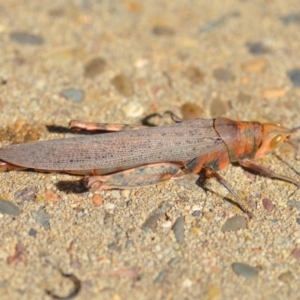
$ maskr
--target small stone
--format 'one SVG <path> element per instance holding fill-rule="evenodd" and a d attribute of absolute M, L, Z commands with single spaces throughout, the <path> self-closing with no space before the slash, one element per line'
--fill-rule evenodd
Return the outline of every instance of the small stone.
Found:
<path fill-rule="evenodd" d="M 256 59 L 255 59 L 242 63 L 241 67 L 243 71 L 249 72 L 252 73 L 258 73 L 262 72 L 266 69 L 267 65 L 267 61 L 263 58 L 258 58 Z"/>
<path fill-rule="evenodd" d="M 173 266 L 177 264 L 181 261 L 181 259 L 178 255 L 177 257 L 172 258 L 168 263 L 169 266 Z"/>
<path fill-rule="evenodd" d="M 291 253 L 292 256 L 297 260 L 299 260 L 300 258 L 300 248 L 295 248 Z"/>
<path fill-rule="evenodd" d="M 99 57 L 96 57 L 91 60 L 85 65 L 85 69 L 84 76 L 88 78 L 94 78 L 100 74 L 103 73 L 105 68 L 106 64 L 105 60 Z"/>
<path fill-rule="evenodd" d="M 171 28 L 166 26 L 158 25 L 153 27 L 152 32 L 154 35 L 163 36 L 171 36 L 175 34 L 175 31 Z"/>
<path fill-rule="evenodd" d="M 165 217 L 165 214 L 163 213 L 156 213 L 151 215 L 150 215 L 143 224 L 141 228 L 142 228 L 142 230 L 147 232 L 150 231 L 154 231 L 156 227 L 157 222 L 161 219 Z"/>
<path fill-rule="evenodd" d="M 235 77 L 231 72 L 226 69 L 220 68 L 213 70 L 213 74 L 215 78 L 216 79 L 220 81 L 224 81 L 229 82 L 227 81 L 232 81 L 236 78 Z"/>
<path fill-rule="evenodd" d="M 260 42 L 247 42 L 246 45 L 250 53 L 255 55 L 266 54 L 270 52 L 270 50 L 267 46 Z"/>
<path fill-rule="evenodd" d="M 46 190 L 44 194 L 47 201 L 48 200 L 50 202 L 56 203 L 60 200 L 59 199 L 58 195 L 51 190 Z"/>
<path fill-rule="evenodd" d="M 214 299 L 220 296 L 220 289 L 216 286 L 212 285 L 214 286 L 208 286 L 207 291 L 208 300 L 209 299 Z"/>
<path fill-rule="evenodd" d="M 96 194 L 94 196 L 93 194 L 92 200 L 92 204 L 93 202 L 94 206 L 100 206 L 102 205 L 104 200 L 103 201 L 103 197 L 99 196 L 101 195 Z"/>
<path fill-rule="evenodd" d="M 192 83 L 197 84 L 198 84 L 202 82 L 204 78 L 204 74 L 198 67 L 194 66 L 189 66 L 184 72 L 184 74 Z"/>
<path fill-rule="evenodd" d="M 164 279 L 166 275 L 166 271 L 165 270 L 161 270 L 163 271 L 160 271 L 156 278 L 154 279 L 153 283 L 161 283 Z"/>
<path fill-rule="evenodd" d="M 264 208 L 269 212 L 271 212 L 275 209 L 275 205 L 272 203 L 270 199 L 266 198 L 265 198 L 262 200 Z"/>
<path fill-rule="evenodd" d="M 144 107 L 138 103 L 134 102 L 131 102 L 129 103 L 122 108 L 124 109 L 122 109 L 126 116 L 129 117 L 133 118 L 140 117 L 144 112 Z"/>
<path fill-rule="evenodd" d="M 282 273 L 278 276 L 278 278 L 279 280 L 287 284 L 291 284 L 290 283 L 294 278 L 293 273 L 292 275 L 291 271 L 287 271 Z"/>
<path fill-rule="evenodd" d="M 74 88 L 68 88 L 70 89 L 65 89 L 61 91 L 60 95 L 67 100 L 72 101 L 76 103 L 79 103 L 83 101 L 84 96 L 84 92 L 82 90 Z"/>
<path fill-rule="evenodd" d="M 274 87 L 276 88 L 270 88 L 262 90 L 261 94 L 262 98 L 269 100 L 281 98 L 285 96 L 286 94 L 286 89 L 282 88 L 278 88 Z"/>
<path fill-rule="evenodd" d="M 184 241 L 184 218 L 182 217 L 178 217 L 175 222 L 173 226 L 172 225 L 172 229 L 174 233 L 177 243 L 182 244 Z"/>
<path fill-rule="evenodd" d="M 112 203 L 106 203 L 104 206 L 105 209 L 108 210 L 114 210 L 116 207 L 116 205 Z"/>
<path fill-rule="evenodd" d="M 32 34 L 24 31 L 15 31 L 10 34 L 10 38 L 11 40 L 21 44 L 36 45 L 41 45 L 44 43 L 44 39 L 41 36 Z"/>
<path fill-rule="evenodd" d="M 46 212 L 44 208 L 40 208 L 39 210 L 32 213 L 33 218 L 46 230 L 49 230 L 50 228 L 50 217 L 48 213 Z"/>
<path fill-rule="evenodd" d="M 289 71 L 287 75 L 288 75 L 289 79 L 291 80 L 293 85 L 296 87 L 300 87 L 300 69 L 296 69 Z"/>
<path fill-rule="evenodd" d="M 300 224 L 300 218 L 297 218 L 296 221 L 299 226 Z"/>
<path fill-rule="evenodd" d="M 222 227 L 221 230 L 222 232 L 235 231 L 242 229 L 246 229 L 247 225 L 247 221 L 245 217 L 241 216 L 235 216 L 233 217 L 228 219 Z"/>
<path fill-rule="evenodd" d="M 298 13 L 293 13 L 295 12 L 288 14 L 282 17 L 281 20 L 284 25 L 287 25 L 300 23 L 300 14 Z"/>
<path fill-rule="evenodd" d="M 20 208 L 13 203 L 12 202 L 1 199 L 0 200 L 0 214 L 5 214 L 13 216 L 17 216 L 22 212 Z"/>
<path fill-rule="evenodd" d="M 183 120 L 188 121 L 186 120 L 191 120 L 202 117 L 201 116 L 202 111 L 200 107 L 200 106 L 195 103 L 192 103 L 188 102 L 183 105 L 182 105 L 181 109 L 182 115 Z"/>
<path fill-rule="evenodd" d="M 35 229 L 31 228 L 30 229 L 28 233 L 29 236 L 36 237 L 37 233 L 37 231 Z"/>
<path fill-rule="evenodd" d="M 126 97 L 129 97 L 133 95 L 134 93 L 134 88 L 132 82 L 129 78 L 122 74 L 116 76 L 112 79 L 111 80 L 111 84 L 115 87 L 118 92 Z"/>
<path fill-rule="evenodd" d="M 256 268 L 244 263 L 242 263 L 236 262 L 238 263 L 233 263 L 232 266 L 233 271 L 238 275 L 246 278 L 255 277 L 258 275 L 259 270 Z"/>

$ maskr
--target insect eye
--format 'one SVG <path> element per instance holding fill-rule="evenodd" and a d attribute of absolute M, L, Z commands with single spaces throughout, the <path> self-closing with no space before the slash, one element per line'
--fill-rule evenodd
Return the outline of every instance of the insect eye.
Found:
<path fill-rule="evenodd" d="M 283 142 L 284 138 L 285 137 L 281 134 L 279 134 L 275 136 L 270 142 L 270 148 L 273 149 L 277 147 Z"/>

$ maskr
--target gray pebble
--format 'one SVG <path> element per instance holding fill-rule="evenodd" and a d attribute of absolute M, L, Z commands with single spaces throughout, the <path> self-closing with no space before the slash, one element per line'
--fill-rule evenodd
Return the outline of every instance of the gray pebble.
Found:
<path fill-rule="evenodd" d="M 1 214 L 5 214 L 15 216 L 19 215 L 22 212 L 19 207 L 12 203 L 12 202 L 1 199 L 0 200 L 0 212 Z"/>
<path fill-rule="evenodd" d="M 74 88 L 68 88 L 70 89 L 65 89 L 61 91 L 60 95 L 66 99 L 74 102 L 79 103 L 83 101 L 84 96 L 84 92 L 82 90 Z"/>
<path fill-rule="evenodd" d="M 49 230 L 50 228 L 50 217 L 48 213 L 46 212 L 44 208 L 40 208 L 39 210 L 32 213 L 33 218 L 46 230 Z"/>
<path fill-rule="evenodd" d="M 41 36 L 32 34 L 24 31 L 15 31 L 10 34 L 10 38 L 11 40 L 21 44 L 40 45 L 44 44 L 44 40 Z"/>
<path fill-rule="evenodd" d="M 296 87 L 300 87 L 300 69 L 295 69 L 290 71 L 289 70 L 288 75 L 289 79 L 291 80 L 293 85 Z"/>
<path fill-rule="evenodd" d="M 255 277 L 257 276 L 259 271 L 258 269 L 247 264 L 243 263 L 235 262 L 237 263 L 233 263 L 232 266 L 233 271 L 238 275 L 246 278 Z"/>
<path fill-rule="evenodd" d="M 224 225 L 222 226 L 221 231 L 224 232 L 232 231 L 236 231 L 240 229 L 246 229 L 247 221 L 245 217 L 241 216 L 234 216 L 226 221 Z"/>
<path fill-rule="evenodd" d="M 172 229 L 174 233 L 177 243 L 182 244 L 184 241 L 184 218 L 182 217 L 178 217 L 173 226 L 172 225 Z"/>

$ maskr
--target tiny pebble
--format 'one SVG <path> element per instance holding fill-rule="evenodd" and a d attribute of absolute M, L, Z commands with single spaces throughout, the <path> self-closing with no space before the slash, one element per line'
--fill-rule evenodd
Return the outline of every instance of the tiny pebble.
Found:
<path fill-rule="evenodd" d="M 134 88 L 131 80 L 126 76 L 122 74 L 120 74 L 111 79 L 111 84 L 115 87 L 118 92 L 126 97 L 129 97 L 133 95 L 134 93 Z"/>
<path fill-rule="evenodd" d="M 299 226 L 300 224 L 300 218 L 297 218 L 296 221 Z"/>
<path fill-rule="evenodd" d="M 0 214 L 6 214 L 8 215 L 17 216 L 22 212 L 18 206 L 17 206 L 13 203 L 12 202 L 1 199 L 0 200 Z"/>
<path fill-rule="evenodd" d="M 292 250 L 291 255 L 297 260 L 299 260 L 300 258 L 300 248 L 296 248 Z"/>
<path fill-rule="evenodd" d="M 70 89 L 65 89 L 61 91 L 60 95 L 67 100 L 72 101 L 76 103 L 79 103 L 83 101 L 84 96 L 84 92 L 80 89 L 72 88 L 68 88 Z"/>
<path fill-rule="evenodd" d="M 238 263 L 233 263 L 232 266 L 233 271 L 238 275 L 246 278 L 255 277 L 258 275 L 258 271 L 260 271 L 256 268 L 244 263 L 242 263 L 236 262 Z"/>
<path fill-rule="evenodd" d="M 163 35 L 167 36 L 171 36 L 175 34 L 175 31 L 171 28 L 170 28 L 166 26 L 158 25 L 153 27 L 152 32 L 154 35 L 163 36 Z"/>
<path fill-rule="evenodd" d="M 282 23 L 285 25 L 295 24 L 300 23 L 300 15 L 299 13 L 295 13 L 293 12 L 291 13 L 286 15 L 281 18 Z"/>
<path fill-rule="evenodd" d="M 178 255 L 177 257 L 172 258 L 168 263 L 169 266 L 173 266 L 177 264 L 181 261 L 181 259 Z"/>
<path fill-rule="evenodd" d="M 108 210 L 114 210 L 116 207 L 116 205 L 112 203 L 106 203 L 104 206 L 105 209 Z"/>
<path fill-rule="evenodd" d="M 103 201 L 103 197 L 99 196 L 101 195 L 96 194 L 94 196 L 93 194 L 92 200 L 92 204 L 93 202 L 94 206 L 100 206 L 102 205 L 104 200 Z"/>
<path fill-rule="evenodd" d="M 178 217 L 175 222 L 173 226 L 172 225 L 172 229 L 174 233 L 177 243 L 182 244 L 184 241 L 184 218 L 182 217 Z"/>
<path fill-rule="evenodd" d="M 267 61 L 263 58 L 259 58 L 255 59 L 252 60 L 248 61 L 247 61 L 241 64 L 241 67 L 243 71 L 254 73 L 258 73 L 262 72 L 266 69 L 267 65 Z"/>
<path fill-rule="evenodd" d="M 105 68 L 106 64 L 105 60 L 99 57 L 96 57 L 91 60 L 85 65 L 85 69 L 84 76 L 88 78 L 94 78 L 103 72 Z"/>
<path fill-rule="evenodd" d="M 37 45 L 41 45 L 44 43 L 44 39 L 41 36 L 32 34 L 24 31 L 15 31 L 10 34 L 10 39 L 18 43 L 22 44 Z"/>
<path fill-rule="evenodd" d="M 288 271 L 281 273 L 278 277 L 279 280 L 287 284 L 289 284 L 294 278 L 293 273 L 292 275 L 291 271 Z"/>
<path fill-rule="evenodd" d="M 49 230 L 50 228 L 50 217 L 48 213 L 46 212 L 44 208 L 40 208 L 38 211 L 34 211 L 32 214 L 33 218 L 46 230 Z"/>
<path fill-rule="evenodd" d="M 183 74 L 193 83 L 196 84 L 198 84 L 202 82 L 204 78 L 204 74 L 198 67 L 194 66 L 189 66 L 184 72 Z"/>
<path fill-rule="evenodd" d="M 269 212 L 271 212 L 275 209 L 275 205 L 272 203 L 270 199 L 266 198 L 265 198 L 262 200 L 264 208 Z"/>
<path fill-rule="evenodd" d="M 164 279 L 166 275 L 166 271 L 165 270 L 161 270 L 157 276 L 154 280 L 153 283 L 161 283 Z"/>
<path fill-rule="evenodd" d="M 267 46 L 260 42 L 247 42 L 246 45 L 250 53 L 255 55 L 266 54 L 270 52 L 270 50 Z"/>
<path fill-rule="evenodd" d="M 144 231 L 148 232 L 149 231 L 154 231 L 157 223 L 158 221 L 159 220 L 165 217 L 165 214 L 163 213 L 157 213 L 150 215 L 142 225 L 141 229 Z"/>
<path fill-rule="evenodd" d="M 186 288 L 188 288 L 192 286 L 193 284 L 193 283 L 190 279 L 187 278 L 182 282 L 182 286 Z"/>
<path fill-rule="evenodd" d="M 50 201 L 51 202 L 56 203 L 60 200 L 59 199 L 58 195 L 51 190 L 46 190 L 44 194 L 46 198 L 46 200 Z"/>
<path fill-rule="evenodd" d="M 21 190 L 16 191 L 14 195 L 14 197 L 16 200 L 27 201 L 34 201 L 35 199 L 36 194 L 38 191 L 38 189 L 34 186 L 29 186 Z"/>
<path fill-rule="evenodd" d="M 289 71 L 288 74 L 287 74 L 292 83 L 295 87 L 300 87 L 300 69 L 296 69 Z"/>
<path fill-rule="evenodd" d="M 195 119 L 201 117 L 202 111 L 200 107 L 200 106 L 195 103 L 192 103 L 188 102 L 183 105 L 182 105 L 181 109 L 182 115 L 182 119 L 186 121 Z"/>
<path fill-rule="evenodd" d="M 270 88 L 262 90 L 261 94 L 262 98 L 269 100 L 281 98 L 285 96 L 286 94 L 286 89 L 282 88 L 278 88 L 274 87 L 276 88 Z"/>
<path fill-rule="evenodd" d="M 131 102 L 129 103 L 122 108 L 124 109 L 122 109 L 126 116 L 129 117 L 134 118 L 139 117 L 144 113 L 144 109 L 142 105 L 138 103 L 134 102 Z"/>
<path fill-rule="evenodd" d="M 218 287 L 213 285 L 214 286 L 208 286 L 207 289 L 207 293 L 208 299 L 212 299 L 211 300 L 219 297 L 220 295 L 220 289 Z"/>
<path fill-rule="evenodd" d="M 35 229 L 31 228 L 30 229 L 28 233 L 29 236 L 36 237 L 37 233 L 37 231 Z"/>
<path fill-rule="evenodd" d="M 232 81 L 236 78 L 235 77 L 231 72 L 226 69 L 220 68 L 216 69 L 213 72 L 214 77 L 219 81 L 224 81 L 229 82 L 227 81 Z"/>
<path fill-rule="evenodd" d="M 233 217 L 228 219 L 222 227 L 221 230 L 222 232 L 235 231 L 239 230 L 240 229 L 246 229 L 247 221 L 245 217 L 241 216 L 235 216 Z"/>

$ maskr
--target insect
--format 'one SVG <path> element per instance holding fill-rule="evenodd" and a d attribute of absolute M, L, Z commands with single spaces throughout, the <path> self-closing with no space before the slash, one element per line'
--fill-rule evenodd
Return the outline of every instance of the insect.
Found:
<path fill-rule="evenodd" d="M 127 189 L 156 184 L 173 178 L 177 178 L 187 173 L 203 173 L 206 178 L 215 178 L 226 188 L 239 204 L 242 210 L 249 213 L 242 203 L 240 198 L 218 172 L 223 169 L 231 163 L 237 163 L 241 166 L 254 171 L 261 175 L 289 182 L 300 187 L 300 182 L 292 178 L 276 174 L 268 168 L 253 163 L 251 159 L 259 158 L 272 151 L 285 142 L 290 142 L 290 137 L 298 128 L 290 130 L 278 125 L 236 121 L 221 117 L 214 119 L 196 119 L 189 121 L 182 121 L 169 111 L 165 113 L 170 115 L 175 123 L 170 125 L 155 127 L 91 123 L 79 121 L 71 121 L 69 126 L 73 129 L 95 132 L 103 131 L 109 133 L 81 136 L 70 138 L 10 145 L 0 148 L 0 171 L 30 169 L 41 171 L 63 172 L 87 176 L 85 180 L 86 186 L 93 191 L 111 189 Z"/>

